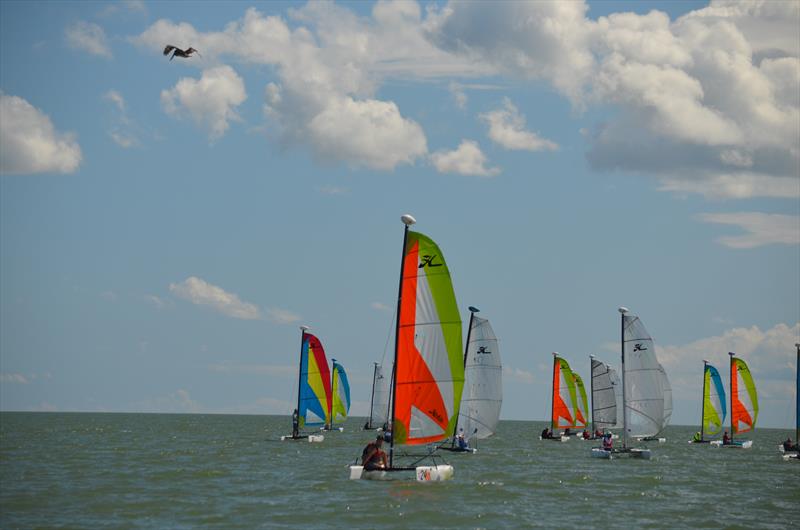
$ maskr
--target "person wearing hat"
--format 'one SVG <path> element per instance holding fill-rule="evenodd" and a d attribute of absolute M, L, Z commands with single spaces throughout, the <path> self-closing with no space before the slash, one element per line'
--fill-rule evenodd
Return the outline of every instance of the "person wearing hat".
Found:
<path fill-rule="evenodd" d="M 364 466 L 364 470 L 368 471 L 385 469 L 388 467 L 388 463 L 386 453 L 381 449 L 383 442 L 383 435 L 378 435 L 375 440 L 367 445 L 362 452 L 362 465 Z"/>

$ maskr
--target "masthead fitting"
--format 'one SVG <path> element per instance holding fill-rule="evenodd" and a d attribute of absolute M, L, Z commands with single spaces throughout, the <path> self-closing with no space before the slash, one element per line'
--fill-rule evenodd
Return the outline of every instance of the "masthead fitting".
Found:
<path fill-rule="evenodd" d="M 795 343 L 795 346 L 798 348 L 800 348 L 800 343 Z"/>
<path fill-rule="evenodd" d="M 735 353 L 733 352 L 728 352 L 728 353 L 731 357 L 735 356 Z"/>
<path fill-rule="evenodd" d="M 558 352 L 552 352 L 553 357 L 554 356 L 557 356 L 558 354 Z"/>
<path fill-rule="evenodd" d="M 305 325 L 302 325 L 298 327 L 303 331 L 306 331 L 310 329 L 310 327 Z"/>
<path fill-rule="evenodd" d="M 469 306 L 468 308 L 470 312 L 475 313 L 476 313 L 481 311 L 477 308 L 473 306 Z"/>
<path fill-rule="evenodd" d="M 618 310 L 621 314 L 625 314 L 625 313 L 629 312 L 629 309 L 623 306 L 620 306 L 618 309 Z"/>
<path fill-rule="evenodd" d="M 416 223 L 416 219 L 411 215 L 409 214 L 405 214 L 401 216 L 401 220 L 406 226 L 410 226 Z"/>

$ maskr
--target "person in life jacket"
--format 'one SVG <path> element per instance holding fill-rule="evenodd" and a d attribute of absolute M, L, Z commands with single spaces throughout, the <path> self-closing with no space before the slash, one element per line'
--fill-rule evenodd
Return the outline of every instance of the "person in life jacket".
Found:
<path fill-rule="evenodd" d="M 611 433 L 606 433 L 603 438 L 602 444 L 602 448 L 605 450 L 611 450 L 613 446 L 613 442 Z"/>
<path fill-rule="evenodd" d="M 725 430 L 723 436 L 722 441 L 723 445 L 730 445 L 731 441 L 731 439 L 729 435 L 727 430 Z"/>
<path fill-rule="evenodd" d="M 700 442 L 702 439 L 701 433 L 698 431 L 694 434 L 693 439 L 693 441 L 696 442 Z"/>
<path fill-rule="evenodd" d="M 387 469 L 388 463 L 386 453 L 381 449 L 383 442 L 383 435 L 378 435 L 374 442 L 369 442 L 362 452 L 362 464 L 366 471 Z"/>
<path fill-rule="evenodd" d="M 465 435 L 463 428 L 460 428 L 458 433 L 456 439 L 457 444 L 460 449 L 466 449 L 468 444 Z"/>

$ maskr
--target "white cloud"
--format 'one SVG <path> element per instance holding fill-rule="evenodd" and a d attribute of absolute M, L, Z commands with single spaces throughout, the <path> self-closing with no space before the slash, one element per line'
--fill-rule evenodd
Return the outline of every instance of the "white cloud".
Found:
<path fill-rule="evenodd" d="M 374 302 L 370 304 L 370 307 L 376 310 L 381 311 L 389 311 L 393 308 L 383 303 L 379 302 Z"/>
<path fill-rule="evenodd" d="M 82 159 L 81 149 L 75 138 L 74 133 L 61 133 L 56 130 L 48 116 L 20 97 L 8 95 L 0 92 L 0 165 L 0 174 L 26 174 L 55 172 L 70 173 L 77 169 Z"/>
<path fill-rule="evenodd" d="M 166 112 L 173 116 L 181 116 L 187 113 L 198 125 L 208 129 L 210 139 L 215 140 L 223 136 L 228 129 L 230 121 L 241 120 L 235 110 L 247 97 L 243 81 L 231 66 L 223 65 L 204 70 L 200 79 L 183 78 L 171 89 L 161 91 L 161 102 Z"/>
<path fill-rule="evenodd" d="M 487 159 L 476 142 L 469 140 L 463 140 L 455 151 L 438 151 L 430 155 L 431 161 L 439 173 L 455 173 L 463 175 L 491 177 L 500 173 L 500 169 L 495 167 L 486 168 Z"/>
<path fill-rule="evenodd" d="M 145 301 L 151 304 L 159 310 L 165 307 L 166 301 L 160 297 L 152 294 L 148 294 L 143 297 Z"/>
<path fill-rule="evenodd" d="M 104 99 L 112 103 L 116 110 L 115 123 L 109 131 L 108 134 L 116 144 L 123 148 L 129 148 L 139 145 L 139 141 L 134 131 L 136 127 L 128 115 L 127 108 L 127 104 L 122 94 L 115 90 L 110 90 L 103 95 Z"/>
<path fill-rule="evenodd" d="M 524 116 L 520 114 L 518 110 L 509 99 L 505 97 L 503 108 L 481 114 L 480 118 L 489 125 L 489 137 L 495 142 L 509 150 L 525 150 L 529 151 L 558 150 L 558 145 L 552 141 L 542 138 L 536 134 L 525 129 L 526 121 Z"/>
<path fill-rule="evenodd" d="M 503 379 L 528 384 L 533 384 L 535 381 L 535 376 L 531 372 L 517 368 L 515 368 L 507 364 L 503 364 Z"/>
<path fill-rule="evenodd" d="M 300 321 L 301 317 L 290 311 L 284 309 L 274 308 L 267 308 L 267 319 L 272 322 L 279 324 L 291 324 Z"/>
<path fill-rule="evenodd" d="M 0 382 L 4 383 L 27 384 L 30 382 L 24 375 L 17 373 L 0 373 Z"/>
<path fill-rule="evenodd" d="M 465 109 L 468 99 L 462 84 L 454 82 L 450 82 L 448 86 L 449 91 L 453 97 L 457 107 L 461 109 Z"/>
<path fill-rule="evenodd" d="M 65 35 L 67 42 L 72 48 L 88 52 L 88 53 L 110 59 L 112 56 L 104 30 L 96 24 L 84 21 L 78 21 L 66 28 Z"/>
<path fill-rule="evenodd" d="M 126 113 L 126 104 L 124 98 L 121 93 L 113 89 L 108 91 L 104 94 L 104 98 L 109 101 L 113 103 L 118 109 L 122 114 Z"/>
<path fill-rule="evenodd" d="M 169 287 L 170 292 L 197 305 L 204 305 L 209 306 L 221 313 L 234 318 L 249 320 L 261 319 L 260 310 L 256 305 L 241 301 L 236 294 L 230 293 L 199 278 L 192 276 L 180 283 L 171 283 Z"/>
<path fill-rule="evenodd" d="M 800 217 L 796 216 L 776 214 L 769 214 L 754 212 L 741 212 L 737 213 L 700 214 L 699 219 L 708 223 L 727 224 L 740 227 L 746 234 L 734 236 L 721 236 L 717 241 L 726 246 L 739 249 L 746 249 L 773 244 L 800 245 Z"/>
<path fill-rule="evenodd" d="M 399 164 L 410 164 L 427 153 L 426 139 L 421 127 L 415 122 L 402 117 L 395 103 L 370 99 L 361 101 L 357 101 L 349 97 L 343 97 L 332 101 L 308 123 L 308 131 L 319 153 L 325 158 L 342 160 L 354 166 L 363 166 L 374 169 L 391 170 Z"/>

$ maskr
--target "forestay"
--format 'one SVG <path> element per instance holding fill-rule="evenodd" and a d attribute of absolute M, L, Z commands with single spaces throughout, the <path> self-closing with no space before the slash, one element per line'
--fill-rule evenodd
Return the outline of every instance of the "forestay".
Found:
<path fill-rule="evenodd" d="M 628 436 L 635 437 L 652 437 L 661 432 L 668 423 L 672 410 L 671 390 L 666 373 L 656 358 L 653 341 L 638 316 L 626 313 L 623 317 L 623 344 L 625 388 L 625 411 Z"/>
<path fill-rule="evenodd" d="M 421 233 L 408 231 L 403 260 L 400 290 L 401 294 L 397 341 L 393 429 L 393 444 L 422 444 L 442 440 L 453 432 L 462 395 L 464 375 L 461 322 L 448 268 L 442 253 L 434 241 Z"/>
<path fill-rule="evenodd" d="M 467 436 L 474 436 L 480 439 L 486 438 L 494 434 L 499 418 L 502 401 L 502 366 L 497 339 L 488 320 L 473 316 L 466 356 L 464 392 L 459 413 L 458 428 L 463 429 Z"/>

